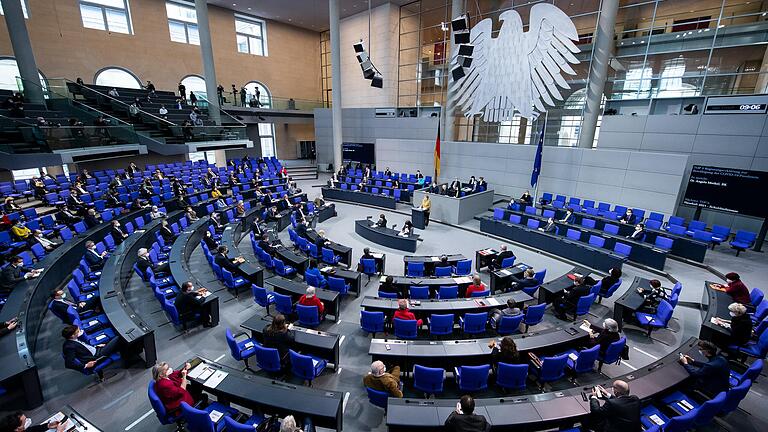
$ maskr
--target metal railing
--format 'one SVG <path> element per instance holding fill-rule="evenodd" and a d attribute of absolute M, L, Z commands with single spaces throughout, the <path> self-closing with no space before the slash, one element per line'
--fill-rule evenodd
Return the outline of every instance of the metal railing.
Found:
<path fill-rule="evenodd" d="M 226 100 L 222 106 L 230 108 L 241 109 L 298 110 L 311 111 L 316 108 L 325 108 L 324 103 L 320 100 L 311 100 L 275 97 L 267 97 L 263 96 L 259 98 L 259 104 L 255 103 L 255 98 L 246 101 L 246 106 L 243 106 L 241 99 L 237 99 L 237 104 L 232 103 L 230 92 L 229 96 L 225 96 Z"/>
<path fill-rule="evenodd" d="M 246 126 L 174 126 L 170 128 L 174 136 L 181 138 L 186 142 L 219 141 L 236 140 L 246 140 Z"/>
<path fill-rule="evenodd" d="M 210 104 L 206 96 L 198 96 L 197 106 L 202 108 L 206 108 L 208 111 L 208 115 L 210 119 Z M 247 125 L 228 112 L 222 107 L 220 106 L 219 111 L 228 117 L 233 121 L 238 124 L 244 127 Z"/>
<path fill-rule="evenodd" d="M 140 141 L 133 126 L 77 126 L 23 126 L 18 128 L 27 142 L 34 142 L 40 145 L 45 145 L 51 151 L 63 150 L 82 149 L 115 145 L 136 144 Z"/>

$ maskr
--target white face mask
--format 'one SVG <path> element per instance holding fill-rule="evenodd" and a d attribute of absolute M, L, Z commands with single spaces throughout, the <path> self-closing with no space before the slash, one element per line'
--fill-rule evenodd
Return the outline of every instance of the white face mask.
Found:
<path fill-rule="evenodd" d="M 167 369 L 167 375 L 170 375 L 174 372 L 173 368 L 169 367 Z"/>
<path fill-rule="evenodd" d="M 735 317 L 738 315 L 734 312 L 729 312 L 729 313 L 731 317 Z"/>
<path fill-rule="evenodd" d="M 66 299 L 67 297 L 67 293 L 62 293 L 61 297 L 62 299 Z"/>
<path fill-rule="evenodd" d="M 82 329 L 79 329 L 77 335 L 78 338 L 82 337 L 83 333 L 84 333 Z"/>
<path fill-rule="evenodd" d="M 25 422 L 23 426 L 23 430 L 25 430 L 29 428 L 32 424 L 32 420 L 30 418 L 26 418 Z"/>

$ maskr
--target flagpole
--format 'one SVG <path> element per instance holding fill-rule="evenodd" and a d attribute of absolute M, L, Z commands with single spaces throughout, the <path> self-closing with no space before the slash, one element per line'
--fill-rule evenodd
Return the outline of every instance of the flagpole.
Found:
<path fill-rule="evenodd" d="M 543 152 L 543 143 L 546 129 L 546 125 L 548 116 L 548 111 L 545 111 L 545 118 L 544 123 L 541 134 L 542 134 L 541 138 L 542 144 L 542 154 Z M 534 205 L 535 206 L 538 201 L 539 178 L 537 177 L 536 185 L 535 185 L 533 201 Z M 539 172 L 539 176 L 540 178 L 540 174 Z"/>

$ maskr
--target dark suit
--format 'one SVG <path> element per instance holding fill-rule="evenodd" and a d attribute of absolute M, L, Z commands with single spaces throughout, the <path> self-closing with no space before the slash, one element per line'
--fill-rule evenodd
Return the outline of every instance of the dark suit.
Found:
<path fill-rule="evenodd" d="M 636 215 L 633 214 L 628 216 L 626 213 L 620 217 L 620 221 L 622 221 L 628 224 L 635 224 L 636 220 Z"/>
<path fill-rule="evenodd" d="M 225 269 L 233 273 L 237 271 L 238 267 L 237 265 L 233 263 L 231 259 L 221 253 L 217 253 L 214 258 L 214 262 L 223 269 Z"/>
<path fill-rule="evenodd" d="M 610 332 L 603 328 L 595 325 L 591 325 L 590 328 L 594 331 L 598 333 L 597 337 L 591 340 L 591 346 L 600 345 L 600 353 L 605 354 L 606 351 L 611 344 L 619 340 L 622 336 L 617 332 Z"/>
<path fill-rule="evenodd" d="M 543 231 L 547 233 L 555 233 L 556 229 L 557 228 L 555 223 L 553 222 L 553 223 L 549 224 L 551 223 L 546 224 L 543 228 Z"/>
<path fill-rule="evenodd" d="M 576 305 L 580 297 L 584 296 L 589 294 L 591 287 L 586 284 L 581 285 L 574 285 L 571 289 L 564 291 L 561 299 L 556 299 L 553 302 L 553 307 L 556 314 L 563 315 L 570 311 L 575 310 Z"/>
<path fill-rule="evenodd" d="M 561 222 L 565 223 L 570 224 L 574 222 L 574 214 L 571 213 L 570 216 L 567 212 L 566 214 L 561 221 Z"/>
<path fill-rule="evenodd" d="M 204 242 L 209 249 L 211 251 L 215 251 L 217 247 L 218 249 L 218 245 L 216 242 L 213 238 L 208 236 L 204 236 L 203 239 Z"/>
<path fill-rule="evenodd" d="M 202 312 L 202 307 L 200 301 L 201 297 L 192 292 L 180 292 L 176 297 L 174 303 L 180 318 L 182 322 L 188 321 L 192 319 L 194 314 Z"/>
<path fill-rule="evenodd" d="M 31 269 L 23 266 L 14 267 L 13 265 L 7 265 L 0 273 L 0 291 L 9 292 L 20 282 L 24 281 L 24 275 L 32 270 Z"/>
<path fill-rule="evenodd" d="M 120 229 L 113 226 L 111 229 L 111 233 L 115 243 L 117 245 L 121 244 L 123 242 L 125 233 Z"/>
<path fill-rule="evenodd" d="M 210 218 L 210 222 L 213 226 L 216 233 L 220 233 L 224 231 L 224 227 L 218 219 Z"/>
<path fill-rule="evenodd" d="M 534 278 L 523 278 L 512 284 L 510 288 L 515 291 L 517 290 L 521 290 L 525 288 L 535 287 L 539 285 L 539 281 Z"/>
<path fill-rule="evenodd" d="M 453 411 L 445 421 L 445 425 L 449 431 L 460 432 L 486 432 L 490 430 L 490 425 L 487 421 L 484 416 L 475 414 L 459 414 Z"/>
<path fill-rule="evenodd" d="M 601 420 L 603 421 L 603 427 L 595 429 L 607 432 L 637 432 L 641 431 L 640 413 L 641 409 L 641 403 L 637 396 L 631 395 L 625 396 L 611 397 L 601 406 L 596 398 L 590 398 L 590 411 Z"/>
<path fill-rule="evenodd" d="M 86 250 L 84 257 L 87 263 L 92 270 L 99 270 L 104 266 L 105 262 L 104 258 L 100 256 L 100 254 L 95 250 Z"/>
<path fill-rule="evenodd" d="M 294 342 L 294 334 L 290 331 L 281 332 L 275 331 L 270 331 L 268 326 L 263 333 L 263 345 L 268 348 L 272 348 L 277 349 L 283 361 L 287 360 L 289 348 L 290 350 Z"/>
<path fill-rule="evenodd" d="M 298 236 L 304 238 L 306 237 L 307 233 L 307 228 L 305 224 L 301 223 L 298 223 L 296 227 L 295 231 Z"/>
<path fill-rule="evenodd" d="M 731 342 L 735 345 L 742 346 L 749 342 L 751 338 L 753 328 L 753 324 L 748 314 L 745 314 L 731 318 Z"/>
<path fill-rule="evenodd" d="M 376 227 L 385 227 L 387 226 L 387 222 L 386 218 L 379 218 L 375 224 Z"/>
<path fill-rule="evenodd" d="M 502 267 L 502 263 L 504 259 L 515 256 L 513 252 L 507 250 L 507 251 L 500 252 L 494 260 L 490 263 L 489 268 L 492 270 L 496 269 L 500 269 Z"/>
<path fill-rule="evenodd" d="M 168 227 L 162 227 L 160 231 L 161 236 L 166 243 L 170 244 L 174 242 L 176 237 L 172 230 Z"/>
<path fill-rule="evenodd" d="M 260 240 L 258 244 L 267 254 L 272 255 L 274 254 L 275 250 L 275 249 L 269 242 L 264 240 Z"/>
<path fill-rule="evenodd" d="M 633 232 L 629 237 L 630 239 L 635 240 L 639 242 L 643 242 L 645 239 L 646 233 L 645 235 L 645 230 L 640 230 L 642 231 L 633 231 Z"/>
<path fill-rule="evenodd" d="M 148 258 L 141 258 L 137 259 L 136 264 L 139 268 L 141 270 L 142 274 L 146 274 L 147 268 L 151 268 L 154 274 L 163 273 L 168 271 L 168 264 L 164 263 L 160 265 L 155 264 Z"/>
<path fill-rule="evenodd" d="M 95 216 L 88 214 L 86 214 L 84 218 L 85 223 L 88 228 L 92 228 L 99 225 L 101 223 L 99 219 Z"/>
<path fill-rule="evenodd" d="M 84 302 L 86 304 L 82 307 L 79 306 L 79 302 L 75 303 L 65 300 L 52 300 L 49 306 L 50 310 L 58 317 L 66 321 L 67 325 L 72 323 L 67 321 L 67 310 L 71 305 L 76 311 L 79 314 L 85 311 L 92 310 L 95 308 L 99 300 L 97 296 L 89 300 Z M 84 319 L 83 321 L 88 321 Z"/>
<path fill-rule="evenodd" d="M 88 349 L 85 344 L 75 340 L 65 340 L 62 349 L 66 368 L 84 372 L 84 368 L 85 364 L 98 358 L 108 356 L 114 353 L 120 348 L 121 342 L 120 337 L 115 337 L 102 347 L 93 347 L 95 350 L 95 354 Z"/>
<path fill-rule="evenodd" d="M 727 359 L 721 355 L 716 355 L 710 359 L 705 363 L 693 360 L 684 366 L 694 380 L 696 388 L 710 397 L 716 396 L 719 392 L 729 390 L 729 383 L 730 369 Z"/>

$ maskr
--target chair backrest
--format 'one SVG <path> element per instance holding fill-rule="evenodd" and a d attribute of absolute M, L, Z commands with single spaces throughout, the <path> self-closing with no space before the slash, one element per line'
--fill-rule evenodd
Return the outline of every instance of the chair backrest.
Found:
<path fill-rule="evenodd" d="M 605 238 L 595 235 L 590 235 L 588 243 L 592 246 L 600 248 L 603 248 L 605 244 Z"/>
<path fill-rule="evenodd" d="M 594 219 L 586 218 L 582 218 L 581 223 L 581 225 L 587 228 L 595 228 L 596 224 L 596 222 Z"/>
<path fill-rule="evenodd" d="M 444 267 L 436 267 L 434 271 L 434 275 L 437 277 L 446 277 L 451 276 L 452 272 L 452 271 L 451 267 L 446 266 Z"/>
<path fill-rule="evenodd" d="M 735 235 L 734 240 L 734 241 L 738 241 L 748 243 L 751 245 L 755 240 L 757 236 L 757 233 L 742 230 L 738 230 Z"/>
<path fill-rule="evenodd" d="M 706 229 L 706 223 L 701 221 L 696 220 L 692 220 L 688 225 L 688 230 L 693 231 L 702 231 Z"/>
<path fill-rule="evenodd" d="M 753 319 L 756 321 L 760 321 L 764 319 L 768 316 L 768 300 L 764 300 L 760 302 L 757 306 L 756 310 L 753 315 Z"/>
<path fill-rule="evenodd" d="M 227 344 L 230 350 L 232 356 L 235 360 L 239 361 L 243 360 L 240 354 L 240 350 L 234 337 L 230 329 L 228 327 L 226 330 L 226 336 Z"/>
<path fill-rule="evenodd" d="M 751 301 L 752 305 L 756 307 L 763 301 L 764 297 L 764 293 L 758 288 L 753 288 L 750 293 Z"/>
<path fill-rule="evenodd" d="M 626 337 L 622 336 L 618 341 L 614 342 L 609 345 L 601 359 L 605 363 L 609 363 L 607 364 L 618 362 L 621 354 L 626 344 Z"/>
<path fill-rule="evenodd" d="M 417 320 L 405 320 L 397 318 L 393 319 L 394 330 L 395 336 L 399 338 L 406 339 L 414 339 L 417 335 Z"/>
<path fill-rule="evenodd" d="M 281 294 L 275 292 L 273 294 L 275 301 L 275 306 L 278 311 L 284 315 L 288 314 L 289 316 L 293 311 L 293 307 L 292 300 L 291 296 Z"/>
<path fill-rule="evenodd" d="M 385 392 L 376 390 L 366 387 L 368 398 L 370 403 L 376 406 L 386 409 L 388 401 L 389 394 Z"/>
<path fill-rule="evenodd" d="M 311 381 L 316 377 L 313 357 L 300 354 L 293 350 L 289 350 L 291 367 L 294 374 L 300 377 Z"/>
<path fill-rule="evenodd" d="M 619 234 L 618 233 L 618 225 L 612 224 L 605 224 L 603 230 L 608 233 L 615 235 Z"/>
<path fill-rule="evenodd" d="M 445 376 L 445 370 L 441 368 L 433 368 L 422 366 L 417 364 L 414 368 L 414 387 L 419 390 L 421 390 L 429 394 L 441 393 L 443 390 L 443 384 Z"/>
<path fill-rule="evenodd" d="M 424 263 L 420 262 L 409 262 L 407 265 L 407 275 L 410 276 L 423 276 L 424 274 Z"/>
<path fill-rule="evenodd" d="M 526 226 L 532 229 L 538 229 L 540 225 L 540 221 L 536 219 L 528 219 Z"/>
<path fill-rule="evenodd" d="M 693 238 L 696 240 L 708 243 L 712 242 L 713 233 L 709 232 L 700 230 L 696 230 L 693 234 Z"/>
<path fill-rule="evenodd" d="M 377 296 L 380 298 L 397 299 L 398 297 L 399 296 L 395 293 L 386 292 L 378 291 Z"/>
<path fill-rule="evenodd" d="M 464 314 L 464 332 L 481 332 L 485 331 L 488 318 L 488 312 L 481 312 L 479 313 L 468 313 Z"/>
<path fill-rule="evenodd" d="M 718 394 L 713 398 L 703 403 L 697 410 L 698 411 L 695 416 L 694 423 L 698 425 L 704 425 L 709 424 L 720 411 L 725 403 L 726 399 L 726 392 L 724 391 Z"/>
<path fill-rule="evenodd" d="M 551 218 L 549 217 L 555 218 L 555 212 L 552 210 L 545 210 L 542 212 L 542 216 L 545 218 Z M 534 213 L 535 215 L 535 212 Z"/>
<path fill-rule="evenodd" d="M 370 275 L 375 274 L 376 272 L 376 266 L 375 259 L 362 259 L 363 271 L 363 273 Z"/>
<path fill-rule="evenodd" d="M 526 388 L 528 371 L 529 366 L 526 364 L 510 364 L 499 362 L 497 366 L 497 375 L 496 373 L 497 384 L 502 387 L 512 389 L 522 389 Z"/>
<path fill-rule="evenodd" d="M 186 421 L 186 427 L 189 432 L 217 432 L 214 424 L 210 418 L 208 412 L 194 408 L 189 405 L 185 402 L 181 402 L 182 415 Z"/>
<path fill-rule="evenodd" d="M 502 220 L 504 217 L 504 209 L 500 208 L 494 208 L 493 219 L 498 220 Z"/>
<path fill-rule="evenodd" d="M 618 242 L 616 242 L 614 248 L 614 252 L 620 255 L 627 257 L 631 254 L 632 248 L 632 247 L 626 244 Z"/>
<path fill-rule="evenodd" d="M 268 348 L 256 343 L 254 346 L 255 350 L 255 355 L 258 367 L 271 372 L 279 372 L 282 368 L 279 351 L 275 348 Z"/>
<path fill-rule="evenodd" d="M 161 424 L 166 425 L 172 423 L 172 422 L 168 415 L 164 405 L 156 393 L 154 389 L 155 381 L 150 379 L 148 386 L 148 396 L 151 405 L 157 417 Z"/>
<path fill-rule="evenodd" d="M 599 345 L 595 345 L 595 346 L 588 349 L 583 350 L 579 352 L 578 357 L 573 368 L 576 373 L 580 373 L 591 372 L 594 368 L 594 364 L 598 359 L 600 347 Z"/>
<path fill-rule="evenodd" d="M 336 262 L 336 257 L 333 251 L 333 250 L 326 248 L 322 248 L 321 252 L 323 261 L 330 263 L 332 263 Z"/>
<path fill-rule="evenodd" d="M 742 375 L 740 379 L 739 378 L 739 383 L 741 383 L 745 380 L 749 380 L 755 382 L 758 377 L 762 371 L 764 363 L 762 359 L 756 359 Z"/>
<path fill-rule="evenodd" d="M 429 299 L 429 287 L 425 286 L 409 286 L 409 299 Z"/>
<path fill-rule="evenodd" d="M 566 233 L 566 237 L 573 240 L 580 240 L 581 235 L 581 231 L 574 229 L 568 229 Z"/>
<path fill-rule="evenodd" d="M 528 325 L 534 325 L 540 323 L 543 319 L 544 314 L 546 306 L 546 303 L 543 304 L 528 306 L 524 318 L 523 322 Z"/>
<path fill-rule="evenodd" d="M 305 326 L 314 326 L 320 323 L 319 315 L 319 311 L 317 306 L 310 306 L 297 304 L 296 309 L 299 323 Z"/>
<path fill-rule="evenodd" d="M 766 328 L 768 328 L 768 318 L 764 318 L 766 319 L 761 320 L 754 330 L 755 335 L 759 337 L 761 335 L 765 332 Z"/>
<path fill-rule="evenodd" d="M 348 287 L 344 279 L 336 277 L 329 276 L 327 280 L 329 289 L 340 293 L 341 294 L 346 294 L 348 291 Z"/>
<path fill-rule="evenodd" d="M 461 366 L 458 368 L 460 375 L 460 379 L 459 386 L 461 390 L 468 391 L 480 390 L 487 388 L 490 367 L 489 363 L 484 365 L 474 366 Z"/>
<path fill-rule="evenodd" d="M 385 317 L 383 312 L 379 311 L 361 311 L 361 327 L 362 329 L 373 333 L 378 332 L 382 332 L 384 329 L 384 325 Z"/>
<path fill-rule="evenodd" d="M 655 242 L 655 246 L 661 249 L 667 250 L 668 251 L 672 249 L 673 243 L 673 239 L 661 236 L 657 236 Z"/>
<path fill-rule="evenodd" d="M 453 332 L 454 320 L 454 314 L 432 314 L 430 317 L 430 333 L 435 334 L 449 334 Z"/>
<path fill-rule="evenodd" d="M 438 299 L 454 299 L 458 297 L 458 286 L 454 285 L 450 286 L 440 286 L 438 289 Z"/>
<path fill-rule="evenodd" d="M 664 428 L 664 432 L 684 432 L 689 431 L 692 427 L 695 419 L 698 412 L 699 408 L 696 408 L 682 415 L 673 417 L 667 423 Z"/>
<path fill-rule="evenodd" d="M 524 318 L 524 314 L 519 314 L 517 315 L 503 315 L 500 319 L 499 323 L 497 327 L 497 332 L 502 335 L 517 333 L 522 322 Z"/>
<path fill-rule="evenodd" d="M 668 231 L 673 234 L 680 236 L 686 235 L 685 234 L 686 229 L 684 226 L 678 225 L 668 225 Z"/>
<path fill-rule="evenodd" d="M 720 411 L 721 415 L 727 414 L 737 409 L 740 403 L 746 396 L 752 384 L 752 380 L 745 380 L 740 384 L 732 388 L 727 392 L 726 396 L 726 400 Z"/>
<path fill-rule="evenodd" d="M 684 226 L 685 224 L 685 219 L 681 217 L 675 216 L 670 216 L 668 220 L 668 225 Z"/>
<path fill-rule="evenodd" d="M 563 377 L 565 372 L 568 357 L 567 353 L 562 355 L 542 358 L 542 363 L 539 378 L 541 381 L 545 382 L 557 380 Z"/>
<path fill-rule="evenodd" d="M 537 272 L 535 272 L 534 277 L 539 283 L 539 284 L 543 284 L 544 283 L 544 279 L 546 275 L 547 270 L 545 269 L 542 270 Z"/>
<path fill-rule="evenodd" d="M 653 230 L 657 230 L 661 229 L 663 222 L 659 220 L 649 219 L 645 222 L 645 225 L 648 230 L 649 229 Z"/>
<path fill-rule="evenodd" d="M 578 316 L 586 314 L 589 312 L 591 304 L 593 303 L 596 296 L 595 292 L 588 295 L 581 296 L 577 302 L 576 309 L 576 315 Z"/>
<path fill-rule="evenodd" d="M 527 206 L 524 211 L 526 214 L 535 215 L 537 210 L 536 207 L 531 206 Z"/>
<path fill-rule="evenodd" d="M 509 217 L 509 221 L 514 224 L 520 224 L 522 220 L 521 216 L 520 215 L 512 214 Z"/>
<path fill-rule="evenodd" d="M 674 308 L 670 303 L 665 300 L 661 300 L 657 308 L 656 316 L 657 316 L 659 320 L 665 328 L 672 316 Z"/>

